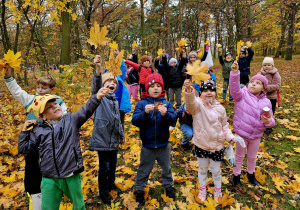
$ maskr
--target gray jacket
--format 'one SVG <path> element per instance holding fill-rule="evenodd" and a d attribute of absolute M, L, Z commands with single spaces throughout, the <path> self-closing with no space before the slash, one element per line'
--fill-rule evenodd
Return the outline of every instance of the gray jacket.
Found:
<path fill-rule="evenodd" d="M 19 140 L 18 149 L 19 153 L 28 153 L 35 149 L 39 149 L 39 162 L 42 176 L 48 178 L 61 178 L 82 172 L 84 170 L 79 138 L 79 129 L 92 115 L 95 110 L 99 106 L 100 102 L 95 95 L 92 95 L 88 102 L 75 113 L 68 113 L 61 118 L 60 120 L 52 122 L 52 126 L 42 119 L 31 131 L 22 131 L 19 136 Z"/>
<path fill-rule="evenodd" d="M 125 138 L 120 118 L 119 107 L 118 101 L 115 99 L 114 94 L 109 94 L 101 99 L 101 104 L 96 110 L 94 114 L 94 127 L 91 139 L 90 140 L 88 150 L 106 151 L 110 151 L 117 150 L 120 143 L 120 140 Z M 92 94 L 96 93 L 102 86 L 102 76 L 94 74 L 93 78 L 92 87 Z"/>

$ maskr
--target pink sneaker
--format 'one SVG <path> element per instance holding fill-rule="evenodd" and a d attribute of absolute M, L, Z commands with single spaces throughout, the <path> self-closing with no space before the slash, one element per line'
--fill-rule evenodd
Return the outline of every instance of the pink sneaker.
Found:
<path fill-rule="evenodd" d="M 215 189 L 214 194 L 214 198 L 217 202 L 218 203 L 219 196 L 220 197 L 222 197 L 222 192 L 220 191 L 216 191 Z"/>
<path fill-rule="evenodd" d="M 203 203 L 206 199 L 207 192 L 206 189 L 200 189 L 198 194 L 197 197 L 197 198 L 201 200 L 202 202 Z"/>

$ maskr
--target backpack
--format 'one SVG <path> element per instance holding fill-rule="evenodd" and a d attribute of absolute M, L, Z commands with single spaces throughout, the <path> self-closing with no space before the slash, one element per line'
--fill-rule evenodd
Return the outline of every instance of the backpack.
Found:
<path fill-rule="evenodd" d="M 136 71 L 133 67 L 132 70 L 129 72 L 127 80 L 128 84 L 138 83 L 138 78 L 136 78 L 136 74 L 134 74 L 134 71 Z"/>

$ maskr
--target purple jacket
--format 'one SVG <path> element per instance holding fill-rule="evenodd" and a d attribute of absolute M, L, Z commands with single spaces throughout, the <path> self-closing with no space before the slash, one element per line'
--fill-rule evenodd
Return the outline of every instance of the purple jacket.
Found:
<path fill-rule="evenodd" d="M 248 139 L 254 139 L 262 137 L 266 128 L 272 127 L 276 124 L 273 116 L 271 102 L 266 96 L 264 92 L 258 96 L 256 96 L 249 92 L 247 86 L 240 90 L 240 72 L 237 74 L 233 74 L 231 71 L 229 81 L 230 91 L 231 95 L 235 101 L 235 113 L 233 121 L 233 126 L 237 134 Z M 264 107 L 269 107 L 271 111 L 272 119 L 269 124 L 263 124 L 260 119 L 261 114 L 262 115 Z"/>

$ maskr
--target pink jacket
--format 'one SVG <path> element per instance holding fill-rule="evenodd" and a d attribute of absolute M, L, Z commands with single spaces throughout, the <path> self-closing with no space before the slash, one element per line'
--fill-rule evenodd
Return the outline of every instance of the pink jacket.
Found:
<path fill-rule="evenodd" d="M 271 103 L 264 93 L 263 93 L 258 96 L 256 96 L 249 92 L 247 86 L 240 90 L 240 72 L 237 74 L 233 74 L 231 71 L 229 81 L 230 91 L 231 95 L 235 101 L 235 113 L 233 121 L 233 126 L 237 134 L 248 139 L 256 139 L 262 137 L 266 128 L 272 127 L 276 124 L 273 116 Z M 269 107 L 271 113 L 272 119 L 269 124 L 263 124 L 260 119 L 263 112 L 263 107 Z"/>
<path fill-rule="evenodd" d="M 186 105 L 186 109 L 192 114 L 193 120 L 193 143 L 198 147 L 204 150 L 212 152 L 218 151 L 223 149 L 225 140 L 229 141 L 234 138 L 233 134 L 229 128 L 229 124 L 227 121 L 227 117 L 225 109 L 220 103 L 216 100 L 211 104 L 202 100 L 200 97 L 195 97 L 195 93 L 194 87 L 191 93 L 184 92 L 185 101 Z"/>
<path fill-rule="evenodd" d="M 266 89 L 266 94 L 267 98 L 272 99 L 277 99 L 277 89 L 278 91 L 281 85 L 281 79 L 280 74 L 279 74 L 277 69 L 274 67 L 273 69 L 268 72 L 263 72 L 265 71 L 261 70 L 261 74 L 263 75 L 267 78 L 268 82 L 267 91 Z"/>

